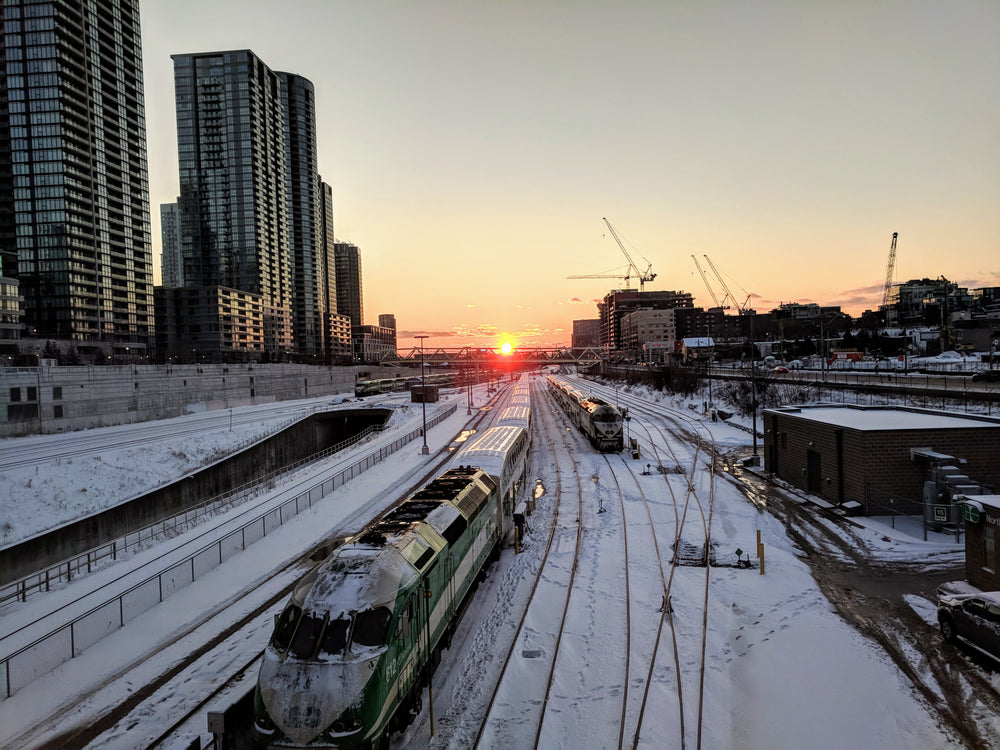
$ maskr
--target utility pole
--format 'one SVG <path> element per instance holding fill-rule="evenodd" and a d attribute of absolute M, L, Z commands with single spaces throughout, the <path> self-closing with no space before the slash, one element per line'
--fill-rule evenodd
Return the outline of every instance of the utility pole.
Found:
<path fill-rule="evenodd" d="M 750 324 L 752 355 L 751 383 L 752 389 L 752 427 L 753 447 L 754 465 L 757 465 L 756 460 L 758 453 L 757 428 L 757 379 L 758 375 L 756 363 L 756 356 L 757 352 L 754 340 L 754 327 L 755 311 L 750 320 Z"/>
<path fill-rule="evenodd" d="M 426 428 L 426 408 L 427 388 L 424 375 L 424 354 L 423 339 L 427 339 L 428 335 L 417 335 L 414 337 L 420 340 L 421 366 L 421 397 L 423 420 L 423 427 L 422 431 L 423 439 L 423 444 L 421 453 L 425 455 L 429 454 L 429 448 L 427 444 Z"/>

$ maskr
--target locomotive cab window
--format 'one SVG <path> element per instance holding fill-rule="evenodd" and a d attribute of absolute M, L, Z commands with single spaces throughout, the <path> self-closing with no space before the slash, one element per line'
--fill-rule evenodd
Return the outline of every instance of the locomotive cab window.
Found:
<path fill-rule="evenodd" d="M 301 609 L 295 605 L 291 605 L 285 609 L 277 619 L 271 643 L 278 652 L 284 652 L 288 647 L 292 637 L 295 631 L 295 627 L 301 614 Z"/>
<path fill-rule="evenodd" d="M 408 639 L 410 634 L 410 629 L 411 623 L 414 617 L 415 609 L 415 601 L 412 594 L 404 606 L 400 613 L 395 633 L 396 638 Z"/>
<path fill-rule="evenodd" d="M 352 642 L 360 646 L 369 647 L 381 646 L 385 643 L 388 633 L 388 628 L 391 618 L 391 611 L 385 607 L 379 607 L 355 614 Z"/>
<path fill-rule="evenodd" d="M 336 654 L 342 652 L 346 645 L 350 623 L 350 619 L 337 619 L 328 622 L 327 626 L 323 633 L 320 648 L 322 652 L 330 654 Z"/>
<path fill-rule="evenodd" d="M 308 615 L 304 615 L 301 619 L 293 637 L 290 650 L 297 657 L 303 659 L 310 659 L 316 652 L 316 648 L 323 629 L 324 619 Z"/>

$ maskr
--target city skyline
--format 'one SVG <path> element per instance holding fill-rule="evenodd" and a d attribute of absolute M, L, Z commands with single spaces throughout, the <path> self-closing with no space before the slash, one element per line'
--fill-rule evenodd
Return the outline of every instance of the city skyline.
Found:
<path fill-rule="evenodd" d="M 611 279 L 569 280 L 569 276 L 620 272 L 627 262 L 601 218 L 607 216 L 640 266 L 651 264 L 658 277 L 646 289 L 689 291 L 700 306 L 713 304 L 690 256 L 710 255 L 737 294 L 764 311 L 786 301 L 840 306 L 855 315 L 880 301 L 892 233 L 899 232 L 894 280 L 946 276 L 964 286 L 1000 286 L 1000 148 L 994 135 L 1000 122 L 1000 53 L 993 42 L 1000 31 L 1000 9 L 985 3 L 886 3 L 873 7 L 836 4 L 679 4 L 389 3 L 290 2 L 283 4 L 141 0 L 151 205 L 177 198 L 177 150 L 170 54 L 249 48 L 276 70 L 294 70 L 315 84 L 319 172 L 333 188 L 336 240 L 358 245 L 365 260 L 365 322 L 387 312 L 397 316 L 401 349 L 413 333 L 429 333 L 428 347 L 499 343 L 502 333 L 522 345 L 569 342 L 573 320 L 596 317 L 595 299 L 624 284 Z M 153 219 L 154 255 L 160 253 L 158 216 Z"/>

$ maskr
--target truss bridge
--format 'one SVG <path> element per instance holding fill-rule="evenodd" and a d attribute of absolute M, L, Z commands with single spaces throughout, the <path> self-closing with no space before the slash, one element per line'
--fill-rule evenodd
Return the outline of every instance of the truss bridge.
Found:
<path fill-rule="evenodd" d="M 518 369 L 529 366 L 569 364 L 593 364 L 600 361 L 603 353 L 602 349 L 595 347 L 519 347 L 506 354 L 496 348 L 474 347 L 461 347 L 459 348 L 427 348 L 423 350 L 422 358 L 426 364 L 436 366 L 482 366 L 498 368 L 513 368 Z M 391 355 L 381 360 L 380 364 L 417 365 L 421 362 L 421 348 L 417 346 L 407 350 L 398 349 L 395 355 Z"/>

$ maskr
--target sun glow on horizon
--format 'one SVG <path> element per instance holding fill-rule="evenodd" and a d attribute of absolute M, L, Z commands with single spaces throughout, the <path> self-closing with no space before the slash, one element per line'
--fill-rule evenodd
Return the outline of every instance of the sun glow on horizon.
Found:
<path fill-rule="evenodd" d="M 504 341 L 501 346 L 500 350 L 503 355 L 509 355 L 512 351 L 513 348 L 511 343 L 508 341 Z"/>

